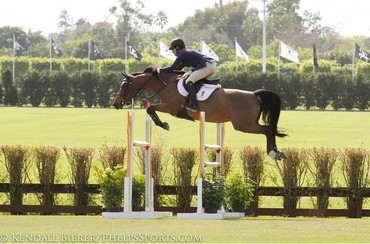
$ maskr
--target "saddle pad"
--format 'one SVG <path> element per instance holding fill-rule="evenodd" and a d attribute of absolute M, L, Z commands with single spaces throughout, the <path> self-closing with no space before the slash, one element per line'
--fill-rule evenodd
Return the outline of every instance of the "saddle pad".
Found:
<path fill-rule="evenodd" d="M 201 88 L 197 93 L 197 100 L 200 101 L 204 101 L 208 99 L 209 97 L 216 89 L 221 88 L 221 86 L 220 84 L 214 85 L 207 84 L 203 84 Z M 177 84 L 177 88 L 179 93 L 183 96 L 186 97 L 188 96 L 188 92 L 185 89 L 183 85 L 183 79 L 180 79 Z"/>

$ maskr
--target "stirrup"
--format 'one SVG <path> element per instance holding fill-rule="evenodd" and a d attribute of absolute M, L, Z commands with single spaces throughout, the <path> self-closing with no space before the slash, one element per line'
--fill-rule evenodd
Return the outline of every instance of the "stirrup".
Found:
<path fill-rule="evenodd" d="M 186 105 L 185 108 L 190 111 L 195 113 L 198 112 L 198 107 L 193 105 Z"/>

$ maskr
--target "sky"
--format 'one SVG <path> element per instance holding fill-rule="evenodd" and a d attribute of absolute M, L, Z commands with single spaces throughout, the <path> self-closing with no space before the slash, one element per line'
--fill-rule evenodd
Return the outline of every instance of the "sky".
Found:
<path fill-rule="evenodd" d="M 93 23 L 101 21 L 113 21 L 108 10 L 110 7 L 118 5 L 119 0 L 11 0 L 1 5 L 0 12 L 0 27 L 7 26 L 18 26 L 23 28 L 23 30 L 42 31 L 45 36 L 51 33 L 59 32 L 61 30 L 57 27 L 58 21 L 58 17 L 63 9 L 67 10 L 68 14 L 76 21 L 80 18 L 84 18 Z M 359 35 L 370 36 L 370 21 L 366 21 L 368 14 L 367 7 L 370 0 L 354 0 L 350 1 L 338 0 L 301 0 L 301 12 L 307 10 L 314 13 L 320 12 L 322 19 L 322 24 L 328 26 L 332 27 L 343 36 L 349 36 Z M 202 10 L 208 7 L 213 7 L 217 0 L 142 0 L 145 6 L 144 11 L 146 13 L 157 14 L 161 9 L 167 14 L 169 23 L 168 27 L 174 26 L 182 22 L 188 17 L 193 15 L 198 10 Z M 249 0 L 250 5 L 262 10 L 263 6 L 262 0 Z M 223 0 L 224 4 L 235 0 Z"/>

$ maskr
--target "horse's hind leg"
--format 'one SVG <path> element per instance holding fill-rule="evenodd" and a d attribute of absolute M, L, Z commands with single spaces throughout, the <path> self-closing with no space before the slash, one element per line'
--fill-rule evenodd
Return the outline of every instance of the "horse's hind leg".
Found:
<path fill-rule="evenodd" d="M 279 160 L 287 157 L 285 155 L 283 152 L 279 152 L 276 145 L 276 137 L 270 126 L 266 125 L 260 125 L 260 124 L 256 122 L 246 123 L 238 123 L 232 122 L 233 124 L 234 129 L 240 131 L 247 133 L 260 134 L 264 134 L 266 137 L 267 150 L 267 154 L 273 159 L 275 160 Z"/>

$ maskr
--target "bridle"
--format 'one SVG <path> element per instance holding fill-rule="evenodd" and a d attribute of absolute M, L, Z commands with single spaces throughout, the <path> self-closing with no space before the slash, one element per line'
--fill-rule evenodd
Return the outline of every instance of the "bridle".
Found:
<path fill-rule="evenodd" d="M 168 86 L 168 85 L 162 78 L 159 74 L 157 76 L 160 81 L 162 82 L 162 86 L 157 90 L 153 96 L 157 94 L 158 96 L 164 89 L 164 88 Z M 124 81 L 121 86 L 121 89 L 123 89 L 123 85 L 126 85 L 125 91 L 128 90 L 130 91 L 133 85 L 132 81 L 130 81 L 126 75 L 124 75 L 127 80 L 124 80 Z M 146 88 L 149 81 L 149 80 L 153 77 L 149 76 L 144 83 L 144 85 L 137 94 L 133 97 L 132 96 L 131 102 L 133 98 L 135 100 L 143 91 Z M 122 98 L 124 98 L 124 93 L 122 96 L 119 92 L 117 95 Z"/>

